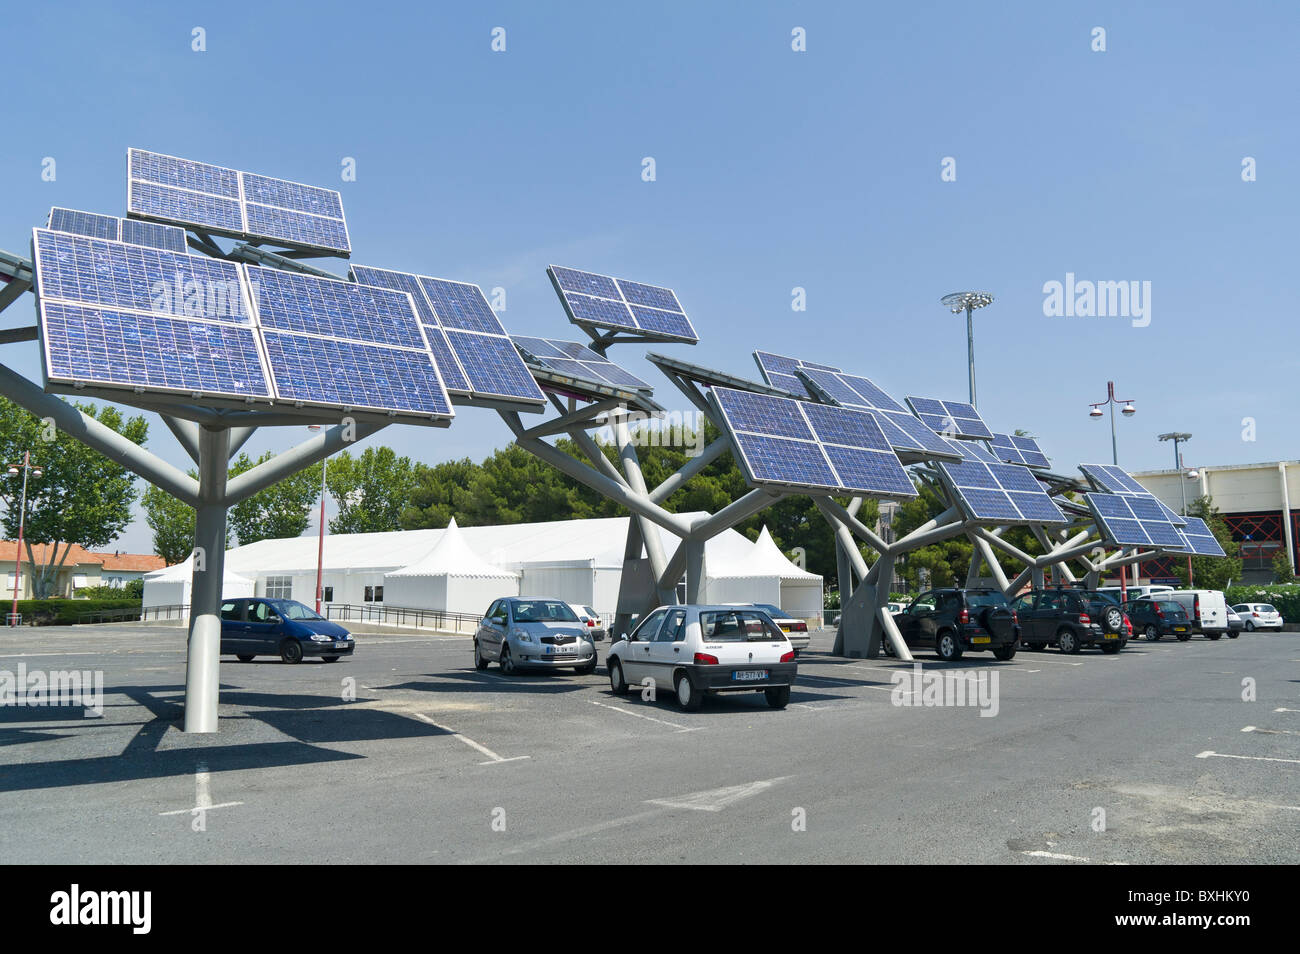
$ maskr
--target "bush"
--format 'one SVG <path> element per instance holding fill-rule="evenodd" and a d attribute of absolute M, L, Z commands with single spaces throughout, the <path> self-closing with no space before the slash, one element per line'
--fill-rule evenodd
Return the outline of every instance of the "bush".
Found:
<path fill-rule="evenodd" d="M 143 591 L 143 580 L 132 580 L 126 582 L 125 586 L 119 588 L 105 585 L 101 586 L 82 587 L 76 590 L 75 598 L 79 599 L 102 600 L 132 600 L 136 602 L 142 601 Z"/>
<path fill-rule="evenodd" d="M 1230 587 L 1225 593 L 1229 605 L 1264 602 L 1272 604 L 1281 614 L 1284 620 L 1289 623 L 1300 622 L 1300 584 L 1279 585 L 1273 584 L 1243 585 Z"/>
<path fill-rule="evenodd" d="M 19 600 L 18 610 L 24 625 L 70 625 L 78 623 L 82 614 L 131 609 L 139 610 L 141 604 L 139 600 L 123 599 L 108 599 L 94 600 L 45 599 L 41 600 Z"/>

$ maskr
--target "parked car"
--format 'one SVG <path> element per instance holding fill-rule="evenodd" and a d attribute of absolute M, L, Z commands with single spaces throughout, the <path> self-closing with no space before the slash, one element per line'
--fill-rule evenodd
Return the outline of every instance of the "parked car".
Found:
<path fill-rule="evenodd" d="M 1243 619 L 1244 627 L 1247 632 L 1252 632 L 1257 629 L 1272 629 L 1281 630 L 1284 622 L 1283 618 L 1273 605 L 1265 603 L 1242 603 L 1232 607 Z"/>
<path fill-rule="evenodd" d="M 1084 646 L 1096 646 L 1108 654 L 1117 654 L 1126 644 L 1130 631 L 1125 622 L 1125 614 L 1117 599 L 1109 593 L 1075 588 L 1058 587 L 1031 591 L 1020 596 L 1011 605 L 1020 623 L 1022 645 L 1041 649 L 1053 644 L 1064 654 L 1077 654 Z"/>
<path fill-rule="evenodd" d="M 476 668 L 482 670 L 495 660 L 503 673 L 510 675 L 527 668 L 573 668 L 581 674 L 591 674 L 597 665 L 597 653 L 588 628 L 566 602 L 552 598 L 508 597 L 493 602 L 476 630 L 473 647 Z"/>
<path fill-rule="evenodd" d="M 1172 600 L 1144 598 L 1130 601 L 1123 608 L 1132 621 L 1135 633 L 1140 633 L 1149 641 L 1157 641 L 1164 636 L 1174 636 L 1180 641 L 1190 640 L 1192 633 L 1192 624 L 1182 604 Z"/>
<path fill-rule="evenodd" d="M 809 645 L 810 639 L 806 622 L 799 618 L 793 617 L 774 604 L 734 604 L 754 607 L 766 613 L 786 635 L 790 643 L 796 652 L 796 656 Z"/>
<path fill-rule="evenodd" d="M 1245 620 L 1232 607 L 1228 607 L 1226 615 L 1229 628 L 1228 634 L 1229 638 L 1236 639 L 1245 628 Z"/>
<path fill-rule="evenodd" d="M 1162 584 L 1145 584 L 1143 585 L 1130 585 L 1122 588 L 1118 586 L 1105 586 L 1097 587 L 1095 591 L 1109 594 L 1118 601 L 1125 601 L 1138 599 L 1147 596 L 1174 592 L 1174 587 Z"/>
<path fill-rule="evenodd" d="M 1230 632 L 1226 616 L 1227 606 L 1223 593 L 1216 590 L 1177 590 L 1157 595 L 1160 600 L 1172 600 L 1180 603 L 1186 611 L 1194 632 L 1200 632 L 1213 642 Z"/>
<path fill-rule="evenodd" d="M 221 605 L 221 630 L 220 651 L 222 655 L 233 655 L 243 662 L 248 662 L 259 656 L 279 656 L 286 663 L 297 664 L 306 656 L 320 656 L 324 662 L 331 663 L 354 652 L 355 640 L 347 629 L 322 617 L 309 607 L 293 600 L 258 598 L 237 598 L 223 601 Z"/>
<path fill-rule="evenodd" d="M 904 611 L 893 617 L 908 648 L 932 648 L 941 659 L 948 661 L 960 659 L 964 652 L 989 650 L 999 661 L 1014 658 L 1021 631 L 1016 615 L 1000 591 L 989 588 L 947 588 L 921 592 Z"/>
<path fill-rule="evenodd" d="M 784 710 L 797 675 L 795 652 L 788 638 L 766 612 L 752 607 L 717 605 L 678 605 L 659 607 L 644 618 L 631 634 L 620 637 L 611 647 L 606 662 L 611 689 L 615 694 L 625 694 L 630 685 L 643 684 L 648 677 L 656 686 L 671 686 L 683 710 L 698 711 L 707 695 L 743 691 L 763 691 L 770 707 Z"/>
<path fill-rule="evenodd" d="M 570 603 L 569 605 L 582 623 L 587 626 L 589 634 L 593 640 L 599 642 L 605 640 L 607 633 L 605 625 L 600 617 L 591 607 Z"/>

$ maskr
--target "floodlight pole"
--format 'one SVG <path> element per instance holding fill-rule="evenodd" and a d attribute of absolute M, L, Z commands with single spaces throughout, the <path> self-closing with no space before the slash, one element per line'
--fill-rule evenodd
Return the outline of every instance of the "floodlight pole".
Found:
<path fill-rule="evenodd" d="M 995 297 L 991 293 L 985 292 L 968 291 L 948 294 L 941 298 L 941 303 L 955 314 L 959 314 L 964 310 L 966 315 L 968 346 L 969 401 L 972 406 L 977 406 L 973 320 L 973 311 L 991 304 Z"/>

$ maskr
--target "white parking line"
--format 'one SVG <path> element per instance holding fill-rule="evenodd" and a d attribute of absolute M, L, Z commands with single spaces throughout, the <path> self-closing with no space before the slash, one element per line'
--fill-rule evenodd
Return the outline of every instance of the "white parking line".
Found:
<path fill-rule="evenodd" d="M 1278 734 L 1300 735 L 1300 732 L 1293 730 L 1284 730 L 1261 728 L 1252 725 L 1244 727 L 1241 731 L 1245 733 Z"/>
<path fill-rule="evenodd" d="M 488 756 L 489 761 L 478 763 L 482 765 L 493 764 L 529 759 L 528 755 L 506 758 L 501 756 L 484 746 L 458 732 L 440 724 L 422 713 L 414 713 L 418 718 L 449 734 L 453 737 L 484 755 Z"/>
<path fill-rule="evenodd" d="M 157 813 L 161 816 L 191 814 L 227 807 L 243 805 L 243 801 L 236 801 L 217 804 L 212 804 L 210 789 L 210 775 L 206 763 L 199 762 L 196 767 L 195 777 L 196 793 L 195 807 L 191 808 Z"/>
<path fill-rule="evenodd" d="M 1248 756 L 1218 753 L 1211 750 L 1207 750 L 1198 754 L 1196 758 L 1203 759 L 1213 757 L 1246 760 L 1277 762 L 1292 764 L 1300 764 L 1300 759 L 1291 759 L 1268 757 Z"/>
<path fill-rule="evenodd" d="M 1090 864 L 1094 862 L 1087 858 L 1039 850 L 1034 850 L 1030 851 L 1022 851 L 1021 854 L 1026 856 L 1033 857 L 1046 858 L 1054 860 L 1066 861 Z M 1125 865 L 1128 863 L 1122 862 L 1102 862 L 1103 864 L 1114 865 Z"/>
<path fill-rule="evenodd" d="M 1293 713 L 1300 712 L 1300 709 L 1295 709 L 1280 707 L 1273 710 L 1275 712 L 1286 712 Z"/>
<path fill-rule="evenodd" d="M 680 732 L 700 731 L 704 727 L 688 727 L 673 723 L 616 706 L 610 705 L 594 700 L 589 700 L 592 704 L 628 715 L 674 728 Z"/>

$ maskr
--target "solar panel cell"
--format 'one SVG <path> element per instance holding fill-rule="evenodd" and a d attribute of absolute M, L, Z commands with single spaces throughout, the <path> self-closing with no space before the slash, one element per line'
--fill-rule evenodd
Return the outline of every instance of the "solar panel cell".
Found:
<path fill-rule="evenodd" d="M 475 331 L 495 335 L 505 335 L 504 328 L 484 296 L 482 290 L 476 284 L 421 277 L 420 282 L 442 326 L 449 329 Z"/>
<path fill-rule="evenodd" d="M 249 265 L 249 277 L 255 292 L 260 322 L 264 328 L 305 333 L 421 350 L 427 347 L 413 312 L 409 295 L 387 289 Z"/>

